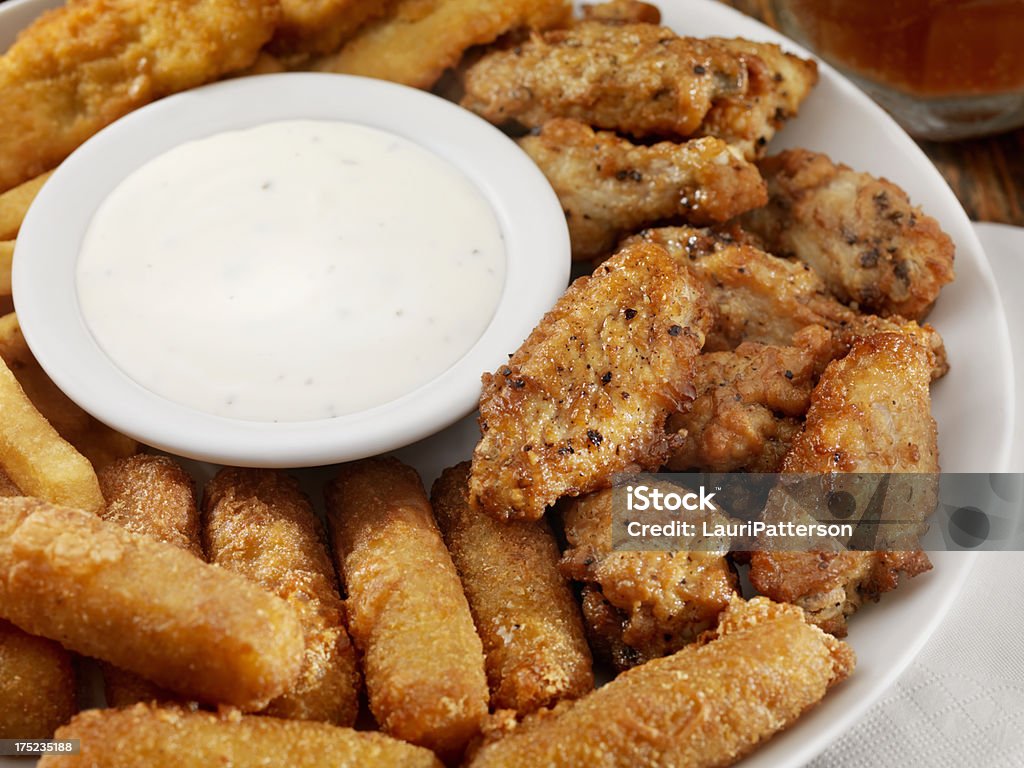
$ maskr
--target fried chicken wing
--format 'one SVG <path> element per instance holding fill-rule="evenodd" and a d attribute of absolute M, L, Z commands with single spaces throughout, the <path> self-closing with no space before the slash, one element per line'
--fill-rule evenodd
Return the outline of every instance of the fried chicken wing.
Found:
<path fill-rule="evenodd" d="M 0 192 L 51 169 L 94 133 L 123 115 L 158 98 L 206 83 L 251 64 L 273 32 L 280 11 L 277 0 L 82 0 L 75 0 L 47 13 L 22 32 L 0 61 L 0 99 L 5 115 L 0 124 Z"/>
<path fill-rule="evenodd" d="M 792 725 L 804 712 L 822 699 L 829 688 L 846 678 L 854 668 L 854 654 L 846 645 L 805 622 L 799 610 L 758 598 L 747 602 L 735 597 L 714 631 L 670 657 L 653 660 L 620 675 L 616 679 L 558 713 L 529 718 L 504 737 L 485 745 L 470 763 L 471 768 L 496 768 L 543 765 L 549 768 L 596 765 L 612 768 L 652 768 L 656 766 L 717 767 L 730 765 L 776 733 Z"/>
<path fill-rule="evenodd" d="M 736 587 L 736 578 L 725 557 L 729 542 L 724 542 L 720 551 L 612 551 L 613 491 L 604 490 L 568 501 L 564 510 L 565 533 L 568 545 L 560 565 L 566 576 L 583 583 L 583 608 L 589 634 L 594 648 L 621 670 L 673 653 L 697 639 L 701 633 L 715 626 L 719 614 L 727 607 Z M 710 522 L 723 522 L 724 516 L 704 514 Z"/>
<path fill-rule="evenodd" d="M 698 282 L 660 247 L 640 243 L 626 248 L 570 287 L 522 345 L 494 375 L 484 375 L 480 407 L 481 439 L 474 452 L 470 485 L 471 500 L 495 518 L 536 519 L 561 496 L 582 494 L 609 484 L 611 473 L 633 468 L 657 469 L 677 443 L 665 430 L 665 418 L 692 395 L 692 363 L 712 322 L 712 314 Z"/>
<path fill-rule="evenodd" d="M 936 426 L 930 412 L 929 380 L 932 363 L 930 351 L 913 334 L 881 333 L 855 341 L 847 356 L 828 365 L 813 393 L 803 432 L 797 437 L 782 466 L 785 473 L 925 473 L 933 476 L 939 471 Z M 846 618 L 865 601 L 897 587 L 900 572 L 912 577 L 931 568 L 927 556 L 919 551 L 782 552 L 766 550 L 752 553 L 749 579 L 756 589 L 772 599 L 794 603 L 804 609 L 810 621 L 837 636 L 846 633 Z M 935 509 L 935 493 L 921 493 L 920 481 L 913 480 L 918 491 L 913 504 L 902 504 L 900 516 L 921 522 Z M 764 518 L 770 522 L 789 515 L 783 494 L 772 491 Z"/>
<path fill-rule="evenodd" d="M 309 66 L 314 70 L 375 77 L 427 89 L 440 78 L 444 70 L 457 64 L 466 50 L 475 45 L 489 44 L 505 33 L 522 27 L 541 30 L 568 23 L 572 5 L 565 0 L 398 0 L 393 13 L 365 26 L 336 53 L 314 59 Z"/>
<path fill-rule="evenodd" d="M 763 239 L 768 250 L 781 256 L 793 255 L 812 266 L 836 297 L 870 312 L 919 320 L 927 314 L 943 286 L 953 280 L 954 245 L 936 221 L 911 204 L 907 194 L 896 185 L 831 161 L 827 156 L 804 150 L 789 150 L 758 163 L 769 184 L 770 203 L 765 207 L 749 213 L 742 218 L 743 226 Z"/>
<path fill-rule="evenodd" d="M 681 144 L 662 142 L 650 146 L 636 145 L 607 131 L 595 132 L 587 125 L 570 119 L 556 119 L 546 122 L 536 134 L 519 139 L 519 144 L 542 170 L 558 196 L 567 217 L 574 259 L 594 258 L 610 251 L 620 237 L 662 220 L 680 218 L 694 224 L 719 223 L 765 203 L 768 197 L 757 169 L 721 140 L 712 138 L 697 139 Z"/>

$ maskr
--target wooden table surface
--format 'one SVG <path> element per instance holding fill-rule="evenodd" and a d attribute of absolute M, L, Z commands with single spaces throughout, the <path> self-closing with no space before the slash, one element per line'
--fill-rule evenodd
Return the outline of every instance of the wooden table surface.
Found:
<path fill-rule="evenodd" d="M 953 142 L 918 142 L 947 180 L 972 219 L 1024 226 L 1024 128 L 997 136 Z M 720 0 L 775 27 L 770 1 L 766 0 Z"/>

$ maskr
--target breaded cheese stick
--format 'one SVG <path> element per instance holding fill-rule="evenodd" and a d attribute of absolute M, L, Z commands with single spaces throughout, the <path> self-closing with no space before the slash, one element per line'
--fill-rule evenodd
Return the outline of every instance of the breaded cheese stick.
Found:
<path fill-rule="evenodd" d="M 290 606 L 237 575 L 209 565 L 171 545 L 131 533 L 91 514 L 29 498 L 0 499 L 0 615 L 28 632 L 57 640 L 69 649 L 131 670 L 173 691 L 204 702 L 229 704 L 245 709 L 259 709 L 292 685 L 300 670 L 303 646 L 301 628 Z"/>
<path fill-rule="evenodd" d="M 34 739 L 51 738 L 56 728 L 67 721 L 75 711 L 75 681 L 70 656 L 66 650 L 54 641 L 28 634 L 8 622 L 0 620 L 0 739 Z"/>
<path fill-rule="evenodd" d="M 585 637 L 579 608 L 568 584 L 559 571 L 559 548 L 546 520 L 501 522 L 470 506 L 468 496 L 470 463 L 466 462 L 446 470 L 432 487 L 431 502 L 440 528 L 460 576 L 486 656 L 486 667 L 493 709 L 512 709 L 522 715 L 565 699 L 578 698 L 593 689 L 592 659 Z"/>
<path fill-rule="evenodd" d="M 337 565 L 348 594 L 350 632 L 361 653 L 369 705 L 379 724 L 387 733 L 438 752 L 445 759 L 458 757 L 487 713 L 488 692 L 482 647 L 456 570 L 437 528 L 421 480 L 413 469 L 392 458 L 376 458 L 343 465 L 326 491 L 328 517 Z"/>
<path fill-rule="evenodd" d="M 506 737 L 484 746 L 469 764 L 474 768 L 497 768 L 501 766 L 546 766 L 550 768 L 599 764 L 606 767 L 638 768 L 668 765 L 701 768 L 730 765 L 775 733 L 791 725 L 809 707 L 821 700 L 829 687 L 845 678 L 855 665 L 852 651 L 844 644 L 805 622 L 800 610 L 759 598 L 746 602 L 736 597 L 722 616 L 717 631 L 705 635 L 703 644 L 688 646 L 672 656 L 653 660 L 626 672 L 556 715 L 532 716 Z"/>
<path fill-rule="evenodd" d="M 266 714 L 293 719 L 318 720 L 340 725 L 353 725 L 358 713 L 358 676 L 355 652 L 344 625 L 344 610 L 333 565 L 327 551 L 324 530 L 309 501 L 292 476 L 269 470 L 224 468 L 207 485 L 203 506 L 203 540 L 211 562 L 245 577 L 291 604 L 303 627 L 306 642 L 303 668 L 295 687 L 269 704 Z"/>
<path fill-rule="evenodd" d="M 56 739 L 80 739 L 80 755 L 49 754 L 39 762 L 39 768 L 125 768 L 137 766 L 149 768 L 208 768 L 212 766 L 230 766 L 234 768 L 262 768 L 268 765 L 286 765 L 292 768 L 394 768 L 441 768 L 441 764 L 431 752 L 378 733 L 364 732 L 317 723 L 229 713 L 222 715 L 176 708 L 156 708 L 142 704 L 126 709 L 95 709 L 84 712 L 58 731 Z"/>
<path fill-rule="evenodd" d="M 118 460 L 98 472 L 98 479 L 107 506 L 99 514 L 102 519 L 116 523 L 132 533 L 150 536 L 179 548 L 203 560 L 194 484 L 191 478 L 176 462 L 165 456 L 140 454 Z M 144 701 L 174 701 L 175 695 L 140 676 L 104 662 L 102 668 L 108 706 L 121 707 Z"/>
<path fill-rule="evenodd" d="M 48 171 L 18 185 L 0 194 L 0 240 L 13 240 L 16 236 L 31 204 L 42 187 L 52 174 L 52 171 Z"/>

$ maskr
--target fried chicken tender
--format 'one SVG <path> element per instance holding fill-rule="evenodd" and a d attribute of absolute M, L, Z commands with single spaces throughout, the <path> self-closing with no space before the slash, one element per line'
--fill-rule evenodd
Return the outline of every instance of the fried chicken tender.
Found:
<path fill-rule="evenodd" d="M 172 545 L 131 533 L 90 513 L 27 498 L 0 499 L 0 615 L 30 633 L 60 641 L 66 648 L 126 668 L 178 694 L 208 703 L 258 709 L 288 688 L 299 674 L 303 646 L 301 629 L 289 605 L 236 575 L 207 564 Z"/>
<path fill-rule="evenodd" d="M 809 326 L 795 334 L 793 346 L 773 346 L 750 342 L 741 343 L 735 350 L 707 353 L 696 358 L 694 380 L 697 397 L 686 409 L 670 416 L 668 429 L 682 435 L 682 445 L 668 458 L 667 467 L 674 471 L 735 472 L 778 472 L 795 438 L 801 431 L 803 418 L 809 408 L 811 391 L 825 367 L 837 352 L 832 334 L 819 326 Z"/>
<path fill-rule="evenodd" d="M 488 691 L 483 651 L 459 577 L 437 527 L 420 478 L 414 470 L 393 458 L 375 458 L 342 465 L 335 480 L 326 488 L 327 510 L 337 567 L 347 591 L 351 635 L 361 655 L 370 708 L 383 730 L 394 736 L 434 750 L 445 759 L 457 759 L 487 713 Z"/>
<path fill-rule="evenodd" d="M 157 708 L 142 704 L 126 709 L 93 709 L 82 713 L 58 731 L 57 739 L 80 739 L 81 753 L 77 755 L 51 753 L 40 759 L 39 768 L 126 768 L 131 765 L 152 768 L 209 768 L 214 765 L 234 768 L 263 768 L 269 765 L 287 765 L 293 768 L 394 768 L 443 768 L 437 758 L 427 750 L 372 732 L 362 732 L 315 722 L 286 720 L 262 716 L 248 716 L 229 711 L 219 714 L 176 708 Z"/>
<path fill-rule="evenodd" d="M 661 20 L 660 10 L 656 6 L 637 0 L 613 0 L 599 4 L 582 6 L 582 18 L 586 21 L 596 21 L 604 23 L 634 23 L 659 24 Z"/>
<path fill-rule="evenodd" d="M 211 562 L 245 577 L 291 604 L 304 628 L 305 652 L 302 672 L 293 688 L 269 704 L 266 714 L 292 719 L 317 720 L 350 727 L 357 717 L 359 680 L 354 649 L 344 626 L 344 610 L 333 565 L 328 554 L 324 530 L 309 501 L 289 474 L 267 470 L 223 468 L 206 487 L 203 509 L 203 538 Z"/>
<path fill-rule="evenodd" d="M 709 351 L 729 350 L 746 341 L 779 346 L 791 346 L 795 334 L 807 326 L 819 325 L 832 331 L 840 347 L 835 356 L 842 356 L 856 338 L 885 331 L 916 334 L 925 342 L 934 355 L 933 380 L 942 376 L 949 370 L 943 340 L 934 328 L 895 316 L 889 318 L 860 314 L 837 301 L 828 291 L 820 277 L 806 263 L 772 256 L 749 242 L 743 230 L 718 232 L 681 227 L 666 227 L 643 231 L 638 237 L 627 239 L 624 244 L 640 241 L 658 244 L 685 265 L 699 278 L 717 312 L 716 327 L 709 333 L 705 349 Z"/>
<path fill-rule="evenodd" d="M 716 43 L 678 36 L 669 29 L 650 24 L 609 24 L 585 20 L 566 30 L 556 30 L 535 36 L 512 49 L 492 51 L 463 72 L 464 95 L 462 105 L 497 125 L 513 121 L 535 129 L 554 117 L 572 118 L 597 128 L 614 130 L 637 137 L 679 138 L 694 135 L 717 99 L 744 94 L 749 86 L 746 59 Z"/>
<path fill-rule="evenodd" d="M 504 366 L 492 375 L 484 375 L 479 420 L 482 436 L 474 452 L 470 485 L 470 501 L 497 519 L 539 519 L 547 506 L 564 496 L 581 495 L 609 484 L 612 472 L 658 468 L 678 444 L 678 438 L 665 432 L 665 419 L 693 396 L 692 367 L 714 315 L 696 279 L 657 245 L 637 244 L 627 247 L 597 268 L 593 275 L 576 280 Z"/>
<path fill-rule="evenodd" d="M 49 739 L 60 725 L 68 721 L 76 709 L 74 672 L 69 654 L 61 645 L 51 640 L 30 635 L 8 622 L 0 620 L 0 739 Z"/>
<path fill-rule="evenodd" d="M 769 186 L 770 202 L 766 207 L 749 213 L 742 218 L 743 226 L 763 239 L 768 250 L 781 256 L 794 256 L 811 265 L 836 297 L 870 312 L 919 320 L 927 314 L 943 286 L 953 280 L 954 245 L 936 221 L 911 204 L 907 194 L 896 185 L 831 161 L 827 156 L 804 150 L 789 150 L 759 162 Z"/>
<path fill-rule="evenodd" d="M 513 709 L 519 716 L 584 694 L 593 689 L 592 662 L 576 600 L 558 569 L 559 548 L 545 520 L 500 522 L 469 505 L 468 490 L 470 463 L 466 462 L 445 470 L 432 487 L 431 502 L 437 520 L 463 584 L 473 617 L 484 646 L 492 709 Z"/>
<path fill-rule="evenodd" d="M 559 197 L 568 222 L 573 259 L 590 259 L 607 253 L 622 236 L 664 219 L 681 218 L 693 224 L 720 223 L 767 202 L 766 190 L 757 170 L 721 140 L 712 138 L 697 139 L 681 144 L 662 142 L 649 146 L 635 145 L 609 131 L 596 132 L 576 120 L 555 119 L 545 123 L 538 133 L 521 138 L 518 142 L 543 172 Z"/>
<path fill-rule="evenodd" d="M 736 589 L 736 578 L 725 557 L 729 542 L 722 543 L 721 551 L 612 551 L 613 491 L 609 489 L 568 501 L 563 511 L 565 534 L 568 544 L 561 563 L 563 574 L 583 584 L 583 609 L 592 643 L 598 653 L 622 670 L 671 654 L 696 640 L 702 632 L 714 627 Z M 702 514 L 709 523 L 726 522 L 725 516 Z"/>
<path fill-rule="evenodd" d="M 0 61 L 0 102 L 4 108 L 4 119 L 0 123 L 0 192 L 48 171 L 100 129 L 125 114 L 159 98 L 206 83 L 251 64 L 274 30 L 280 11 L 278 0 L 72 0 L 64 6 L 46 13 L 22 32 Z"/>
<path fill-rule="evenodd" d="M 469 765 L 473 768 L 494 768 L 542 765 L 551 768 L 599 764 L 608 768 L 651 768 L 668 765 L 707 768 L 730 765 L 776 733 L 792 725 L 805 711 L 820 701 L 830 687 L 846 678 L 854 667 L 854 654 L 846 645 L 805 622 L 799 610 L 758 597 L 748 602 L 734 597 L 715 631 L 706 633 L 700 641 L 668 657 L 653 660 L 625 673 L 557 714 L 529 718 L 505 737 L 484 746 Z"/>
<path fill-rule="evenodd" d="M 455 66 L 468 48 L 493 42 L 507 32 L 521 28 L 548 29 L 566 24 L 571 14 L 571 4 L 565 0 L 398 0 L 393 13 L 387 17 L 366 25 L 337 53 L 314 59 L 309 66 L 315 70 L 375 77 L 421 88 L 430 88 L 447 68 Z"/>
<path fill-rule="evenodd" d="M 304 57 L 308 55 L 333 53 L 365 24 L 387 15 L 399 0 L 280 0 L 281 10 L 281 20 L 268 47 L 277 55 Z"/>
<path fill-rule="evenodd" d="M 856 341 L 847 356 L 828 365 L 812 395 L 805 426 L 783 464 L 784 473 L 926 473 L 935 475 L 939 472 L 936 424 L 930 413 L 929 374 L 932 364 L 930 351 L 912 334 L 882 333 Z M 755 588 L 772 599 L 793 603 L 803 608 L 811 622 L 836 635 L 845 635 L 847 617 L 866 601 L 897 587 L 900 571 L 910 578 L 931 568 L 927 556 L 919 551 L 778 552 L 758 551 L 751 556 L 750 579 Z M 899 516 L 922 521 L 935 510 L 936 495 L 923 493 L 918 479 L 914 504 L 903 504 Z M 770 498 L 764 517 L 770 522 L 789 514 L 781 495 Z"/>
<path fill-rule="evenodd" d="M 204 558 L 200 538 L 194 481 L 174 460 L 164 456 L 139 454 L 129 458 L 117 460 L 98 472 L 98 479 L 106 504 L 99 514 L 102 519 L 119 525 L 133 534 L 149 536 L 182 549 L 200 559 Z M 175 701 L 178 697 L 146 679 L 107 663 L 101 663 L 107 704 L 118 707 L 146 701 Z"/>
<path fill-rule="evenodd" d="M 42 187 L 52 174 L 52 172 L 46 172 L 0 194 L 0 240 L 13 240 L 16 236 L 31 204 Z"/>

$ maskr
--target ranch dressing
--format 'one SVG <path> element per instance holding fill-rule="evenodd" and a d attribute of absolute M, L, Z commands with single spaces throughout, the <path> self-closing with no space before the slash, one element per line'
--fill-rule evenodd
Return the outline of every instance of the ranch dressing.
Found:
<path fill-rule="evenodd" d="M 358 412 L 397 399 L 440 375 L 472 347 L 490 322 L 504 286 L 505 254 L 501 229 L 486 198 L 458 169 L 419 145 L 388 132 L 352 123 L 307 120 L 276 122 L 184 143 L 151 160 L 122 181 L 98 208 L 86 234 L 77 265 L 78 296 L 85 322 L 103 351 L 136 383 L 174 402 L 220 416 L 264 422 L 316 420 Z"/>

